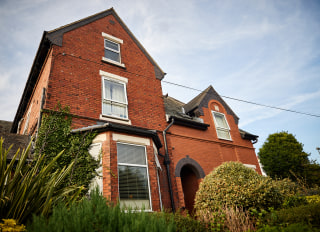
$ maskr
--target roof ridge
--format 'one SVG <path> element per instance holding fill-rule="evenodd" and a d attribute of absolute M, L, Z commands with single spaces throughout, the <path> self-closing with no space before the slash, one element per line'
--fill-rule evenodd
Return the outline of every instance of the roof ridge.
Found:
<path fill-rule="evenodd" d="M 185 105 L 185 103 L 177 99 L 170 96 L 163 96 L 168 99 L 176 102 L 182 105 Z"/>
<path fill-rule="evenodd" d="M 75 24 L 80 22 L 91 18 L 101 14 L 105 13 L 109 11 L 111 11 L 115 12 L 114 8 L 112 7 L 108 9 L 94 14 L 81 19 L 75 21 L 59 27 L 49 31 L 46 32 L 48 33 L 52 33 L 54 32 L 62 29 Z"/>

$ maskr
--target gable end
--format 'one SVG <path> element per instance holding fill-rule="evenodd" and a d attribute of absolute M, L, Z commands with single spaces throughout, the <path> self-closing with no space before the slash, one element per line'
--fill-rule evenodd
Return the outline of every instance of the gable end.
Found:
<path fill-rule="evenodd" d="M 72 23 L 48 32 L 46 32 L 46 38 L 53 44 L 60 46 L 62 46 L 63 42 L 63 34 L 70 31 L 83 26 L 100 19 L 105 17 L 109 15 L 113 15 L 119 23 L 124 29 L 139 48 L 152 64 L 153 64 L 155 72 L 155 75 L 157 79 L 161 80 L 164 78 L 165 74 L 162 70 L 149 54 L 146 50 L 136 38 L 133 34 L 117 14 L 112 7 L 110 9 L 88 17 L 78 21 Z"/>

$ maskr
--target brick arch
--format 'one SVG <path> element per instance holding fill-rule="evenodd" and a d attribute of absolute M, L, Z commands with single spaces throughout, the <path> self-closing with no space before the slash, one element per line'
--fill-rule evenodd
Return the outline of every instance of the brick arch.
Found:
<path fill-rule="evenodd" d="M 181 159 L 177 164 L 175 170 L 175 176 L 177 177 L 181 177 L 181 171 L 184 166 L 188 166 L 193 170 L 196 175 L 198 179 L 201 179 L 205 177 L 205 174 L 201 166 L 194 160 L 187 155 L 186 158 Z"/>
<path fill-rule="evenodd" d="M 216 111 L 222 113 L 226 115 L 227 113 L 227 112 L 224 106 L 219 102 L 215 100 L 211 100 L 208 104 L 210 110 Z M 215 109 L 215 105 L 218 106 L 219 110 L 217 110 Z"/>

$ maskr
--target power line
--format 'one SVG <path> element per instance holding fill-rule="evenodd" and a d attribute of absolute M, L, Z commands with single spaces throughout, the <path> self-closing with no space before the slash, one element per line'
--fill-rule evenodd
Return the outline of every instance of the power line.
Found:
<path fill-rule="evenodd" d="M 320 115 L 313 114 L 304 112 L 296 111 L 288 109 L 278 107 L 262 104 L 244 100 L 226 96 L 220 95 L 222 97 L 233 100 L 255 105 L 270 108 L 285 111 L 293 113 L 316 117 L 320 117 Z M 200 92 L 202 92 L 202 90 L 197 89 L 183 85 L 167 81 L 162 80 L 161 82 L 177 86 Z M 62 53 L 57 54 L 60 55 L 67 55 L 75 58 L 80 59 L 84 61 L 88 61 L 93 63 L 100 64 L 101 66 L 101 62 L 97 62 L 89 59 L 85 59 L 79 56 L 76 56 L 72 54 Z M 147 76 L 140 74 L 134 73 L 127 71 L 128 72 L 136 75 L 143 76 L 147 77 Z"/>
<path fill-rule="evenodd" d="M 320 118 L 320 115 L 313 114 L 305 112 L 297 111 L 283 108 L 269 105 L 262 104 L 245 100 L 240 99 L 226 96 L 220 95 L 221 97 L 237 101 L 242 102 L 249 104 L 265 107 L 275 109 L 289 112 L 294 113 L 305 115 L 309 116 L 318 117 Z M 178 84 L 171 82 L 162 80 L 162 82 L 173 85 L 188 89 L 193 90 L 200 92 L 202 92 L 201 90 L 190 87 L 184 85 Z"/>

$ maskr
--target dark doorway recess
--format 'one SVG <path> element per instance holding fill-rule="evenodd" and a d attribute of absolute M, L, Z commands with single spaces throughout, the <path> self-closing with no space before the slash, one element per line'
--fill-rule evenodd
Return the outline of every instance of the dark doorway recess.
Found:
<path fill-rule="evenodd" d="M 198 179 L 195 173 L 192 168 L 188 165 L 186 165 L 182 167 L 180 175 L 181 179 L 184 196 L 185 204 L 186 209 L 187 209 L 190 214 L 193 214 L 194 208 L 194 202 L 195 196 L 199 186 Z"/>

